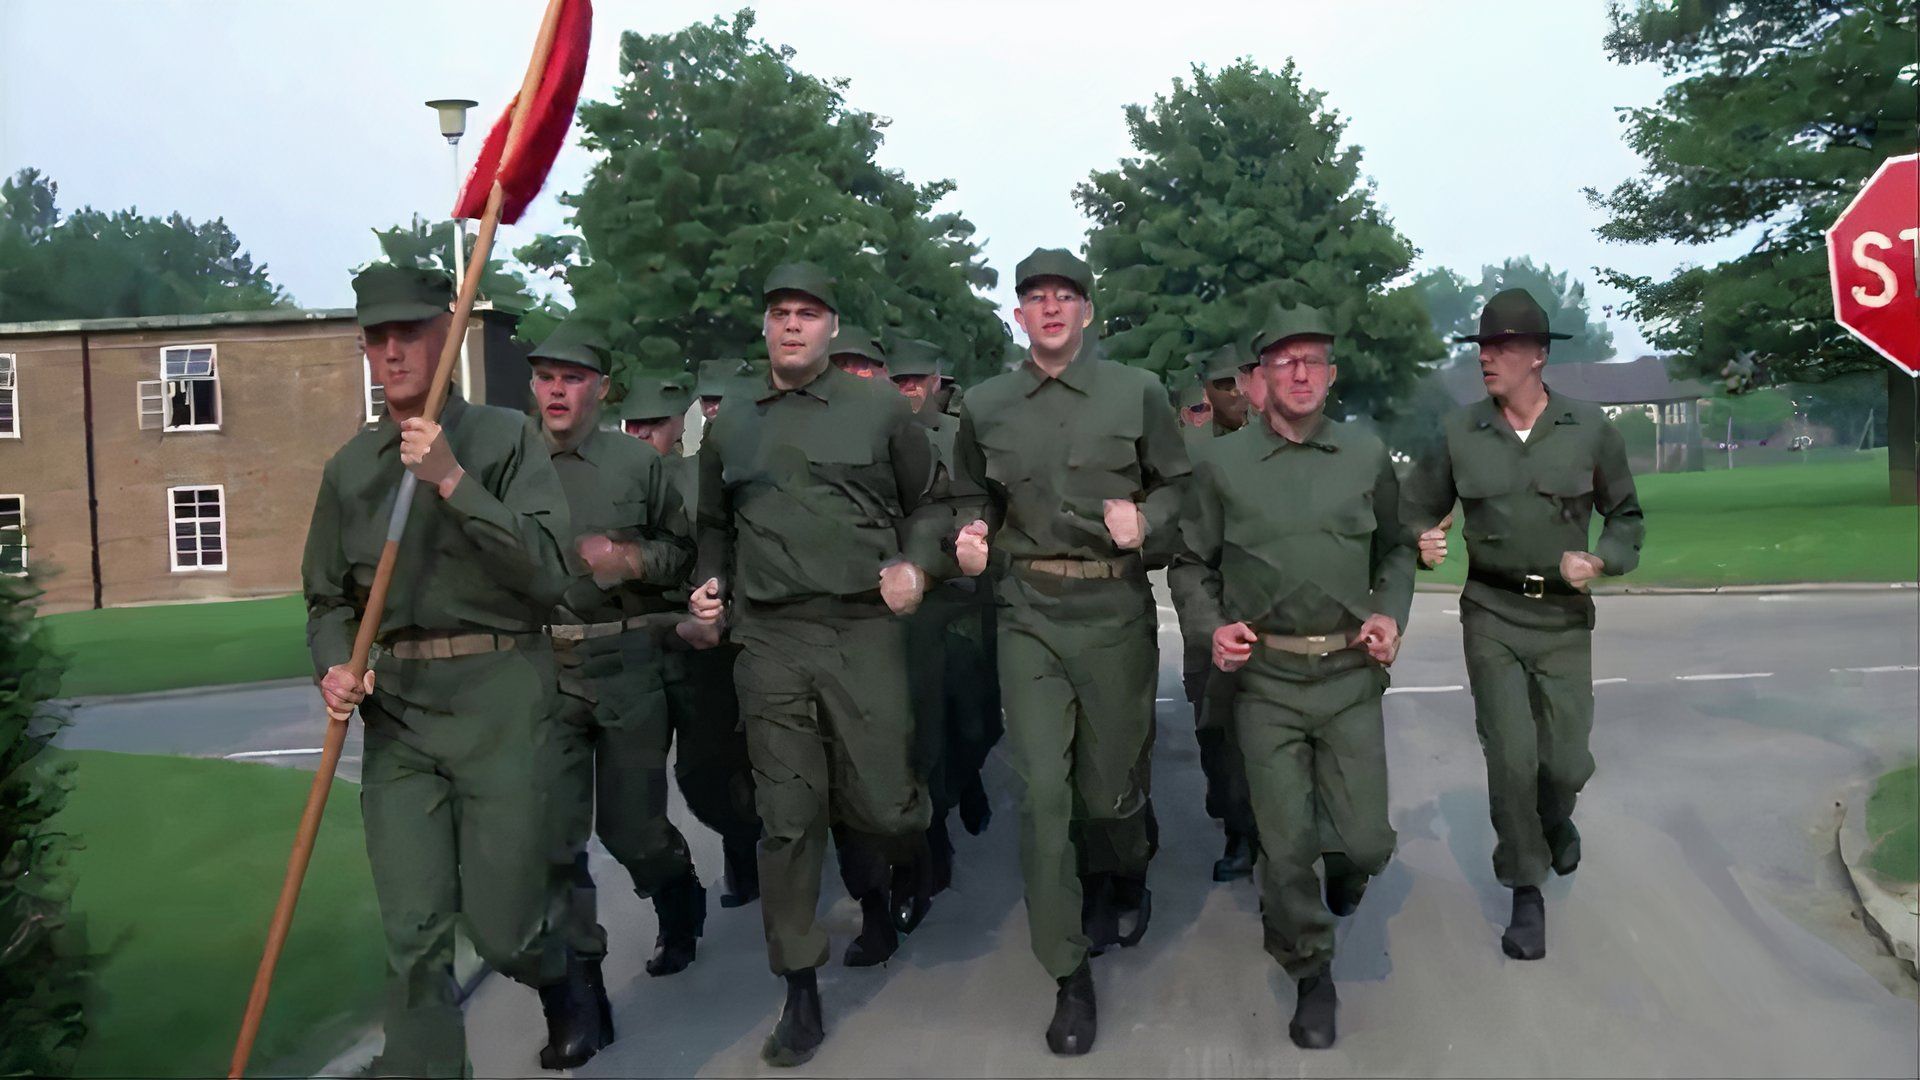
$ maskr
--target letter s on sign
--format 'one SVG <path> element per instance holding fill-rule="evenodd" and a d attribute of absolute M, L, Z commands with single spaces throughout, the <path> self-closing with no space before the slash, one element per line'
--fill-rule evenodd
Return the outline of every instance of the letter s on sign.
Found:
<path fill-rule="evenodd" d="M 1857 237 L 1852 246 L 1852 256 L 1856 266 L 1876 276 L 1882 284 L 1878 292 L 1869 293 L 1859 285 L 1852 286 L 1850 291 L 1855 301 L 1866 307 L 1873 308 L 1886 307 L 1896 296 L 1897 280 L 1889 266 L 1883 261 L 1868 253 L 1868 248 L 1889 249 L 1894 244 L 1885 234 L 1870 230 Z M 1911 228 L 1900 231 L 1901 239 L 1920 245 L 1920 228 Z"/>

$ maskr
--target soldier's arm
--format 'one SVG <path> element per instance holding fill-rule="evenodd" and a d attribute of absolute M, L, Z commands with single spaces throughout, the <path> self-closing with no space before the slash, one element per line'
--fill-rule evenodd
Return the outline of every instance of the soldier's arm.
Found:
<path fill-rule="evenodd" d="M 341 545 L 338 497 L 333 476 L 333 466 L 329 463 L 323 474 L 308 532 L 302 562 L 303 591 L 308 612 L 307 639 L 316 677 L 324 675 L 330 668 L 350 661 L 360 613 L 355 604 L 350 566 Z"/>
<path fill-rule="evenodd" d="M 518 442 L 499 474 L 498 491 L 491 490 L 472 472 L 465 474 L 445 501 L 463 534 L 473 543 L 490 576 L 508 591 L 526 598 L 543 611 L 555 605 L 571 580 L 562 538 L 571 534 L 565 495 L 534 421 L 529 418 L 520 430 Z"/>
<path fill-rule="evenodd" d="M 997 533 L 1005 518 L 1005 506 L 994 493 L 987 479 L 984 454 L 978 444 L 968 403 L 962 403 L 955 441 L 954 458 L 955 468 L 951 478 L 954 514 L 958 525 L 963 526 L 975 520 L 984 520 L 988 525 L 990 538 Z"/>
<path fill-rule="evenodd" d="M 1139 505 L 1148 526 L 1142 552 L 1149 563 L 1163 564 L 1177 554 L 1182 545 L 1179 526 L 1185 479 L 1192 473 L 1185 442 L 1180 433 L 1177 419 L 1165 393 L 1156 381 L 1148 381 L 1144 387 L 1142 435 L 1139 446 L 1143 495 Z"/>
<path fill-rule="evenodd" d="M 1227 623 L 1223 611 L 1220 563 L 1224 532 L 1223 504 L 1216 482 L 1216 469 L 1205 463 L 1181 486 L 1184 508 L 1175 531 L 1181 543 L 1175 554 L 1167 577 L 1183 635 L 1204 635 L 1210 643 L 1213 630 Z"/>
<path fill-rule="evenodd" d="M 955 501 L 951 482 L 932 445 L 930 428 L 916 419 L 905 399 L 896 395 L 888 407 L 898 411 L 889 436 L 889 454 L 904 515 L 896 528 L 901 556 L 937 581 L 960 576 L 959 568 L 953 556 L 952 537 L 965 522 L 955 521 Z"/>
<path fill-rule="evenodd" d="M 647 529 L 639 529 L 629 542 L 638 551 L 641 574 L 637 580 L 653 585 L 672 586 L 683 582 L 694 560 L 694 544 L 692 527 L 685 512 L 683 500 L 667 474 L 663 460 L 656 454 L 649 454 L 641 481 L 648 522 L 655 523 Z"/>
<path fill-rule="evenodd" d="M 721 598 L 727 597 L 734 544 L 734 525 L 730 499 L 723 482 L 723 466 L 713 429 L 710 425 L 703 437 L 696 458 L 699 472 L 695 532 L 697 554 L 692 584 L 696 590 L 711 578 L 719 581 Z"/>
<path fill-rule="evenodd" d="M 1607 422 L 1601 437 L 1599 459 L 1596 464 L 1594 480 L 1595 508 L 1602 515 L 1604 523 L 1593 553 L 1603 561 L 1603 575 L 1615 576 L 1627 573 L 1637 567 L 1645 533 L 1644 517 L 1628 462 L 1623 438 L 1611 422 Z"/>
<path fill-rule="evenodd" d="M 1444 438 L 1439 445 L 1416 461 L 1401 492 L 1398 517 L 1416 534 L 1435 525 L 1451 511 L 1457 499 L 1451 467 L 1450 453 Z"/>
<path fill-rule="evenodd" d="M 1400 515 L 1400 486 L 1389 455 L 1383 453 L 1373 492 L 1376 526 L 1371 543 L 1372 597 L 1374 612 L 1391 617 L 1404 635 L 1410 614 L 1417 563 L 1417 533 L 1405 526 Z"/>

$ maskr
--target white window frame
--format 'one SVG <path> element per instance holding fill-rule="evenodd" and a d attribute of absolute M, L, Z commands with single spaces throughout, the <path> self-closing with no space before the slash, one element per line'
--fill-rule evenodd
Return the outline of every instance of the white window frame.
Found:
<path fill-rule="evenodd" d="M 363 399 L 365 422 L 371 424 L 379 422 L 386 414 L 386 404 L 383 386 L 372 381 L 370 365 L 364 361 L 361 363 L 363 378 Z"/>
<path fill-rule="evenodd" d="M 223 484 L 207 485 L 182 485 L 167 488 L 167 518 L 168 524 L 166 540 L 171 571 L 175 573 L 224 573 L 229 569 L 231 555 L 227 535 L 227 506 Z M 183 492 L 200 492 L 212 490 L 218 493 L 218 532 L 222 562 L 216 566 L 203 564 L 185 566 L 181 565 L 178 544 L 178 527 L 184 521 L 199 522 L 205 518 L 180 519 L 177 515 L 176 495 Z"/>
<path fill-rule="evenodd" d="M 161 381 L 161 430 L 165 432 L 185 432 L 220 431 L 224 408 L 218 368 L 218 349 L 215 343 L 162 346 L 160 367 Z M 189 381 L 211 381 L 214 386 L 215 422 L 176 425 L 169 423 L 169 405 L 174 384 Z M 167 369 L 169 354 L 203 349 L 208 351 L 209 374 L 205 376 L 168 377 Z"/>
<path fill-rule="evenodd" d="M 17 571 L 0 570 L 0 575 L 19 577 L 25 577 L 28 571 L 28 554 L 26 546 L 26 524 L 25 499 L 23 494 L 0 494 L 0 504 L 10 500 L 19 506 L 19 522 L 18 526 L 0 525 L 0 533 L 17 531 L 20 535 L 21 569 Z"/>
<path fill-rule="evenodd" d="M 0 438 L 20 439 L 20 405 L 18 389 L 18 360 L 16 354 L 0 353 L 0 397 L 7 400 L 11 419 L 8 427 L 0 429 Z"/>

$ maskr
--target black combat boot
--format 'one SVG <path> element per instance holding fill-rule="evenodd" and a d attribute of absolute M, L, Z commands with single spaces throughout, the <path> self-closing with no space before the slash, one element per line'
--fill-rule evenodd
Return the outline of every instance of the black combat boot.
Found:
<path fill-rule="evenodd" d="M 753 902 L 760 897 L 759 876 L 757 862 L 757 839 L 752 837 L 727 837 L 723 839 L 724 891 L 719 901 L 721 908 L 732 909 Z"/>
<path fill-rule="evenodd" d="M 784 1068 L 796 1067 L 810 1060 L 824 1040 L 825 1033 L 822 1007 L 815 970 L 811 968 L 786 974 L 787 994 L 781 1017 L 763 1045 L 762 1058 L 768 1065 Z"/>
<path fill-rule="evenodd" d="M 1568 819 L 1561 822 L 1546 831 L 1546 838 L 1551 854 L 1551 864 L 1555 873 L 1561 876 L 1569 875 L 1576 871 L 1581 858 L 1581 837 L 1572 821 Z"/>
<path fill-rule="evenodd" d="M 1351 915 L 1357 908 L 1370 881 L 1370 876 L 1360 870 L 1344 853 L 1330 852 L 1323 855 L 1325 874 L 1325 902 L 1330 912 L 1339 918 Z"/>
<path fill-rule="evenodd" d="M 892 915 L 889 895 L 886 890 L 875 890 L 859 898 L 862 912 L 862 930 L 844 952 L 843 961 L 847 967 L 866 967 L 881 964 L 891 957 L 898 948 L 898 931 Z"/>
<path fill-rule="evenodd" d="M 1226 834 L 1226 842 L 1223 856 L 1213 864 L 1212 878 L 1216 882 L 1225 882 L 1247 878 L 1251 875 L 1255 856 L 1253 840 L 1245 834 L 1230 830 Z"/>
<path fill-rule="evenodd" d="M 548 1028 L 548 1043 L 539 1051 L 539 1063 L 544 1070 L 577 1069 L 613 1040 L 609 1008 L 600 976 L 600 960 L 582 958 L 568 953 L 566 973 L 562 980 L 538 989 Z"/>
<path fill-rule="evenodd" d="M 1097 1028 L 1097 1012 L 1094 985 L 1089 963 L 1085 959 L 1071 975 L 1058 980 L 1055 1013 L 1046 1034 L 1047 1045 L 1054 1054 L 1065 1056 L 1076 1056 L 1088 1053 L 1094 1044 Z"/>
<path fill-rule="evenodd" d="M 1099 957 L 1106 949 L 1119 944 L 1118 914 L 1114 905 L 1112 891 L 1112 876 L 1107 873 L 1088 873 L 1081 876 L 1082 895 L 1082 931 L 1091 943 L 1090 955 Z"/>
<path fill-rule="evenodd" d="M 1524 886 L 1513 889 L 1513 905 L 1511 922 L 1501 940 L 1503 950 L 1508 957 L 1519 960 L 1538 960 L 1545 954 L 1545 932 L 1544 901 L 1539 888 L 1531 886 Z"/>
<path fill-rule="evenodd" d="M 958 807 L 962 824 L 969 835 L 979 836 L 989 827 L 993 814 L 990 800 L 986 792 L 981 775 L 976 773 L 970 777 L 966 787 L 961 793 Z"/>
<path fill-rule="evenodd" d="M 1112 876 L 1111 894 L 1115 915 L 1116 943 L 1123 947 L 1133 947 L 1141 941 L 1148 928 L 1151 912 L 1151 893 L 1143 880 L 1116 874 Z"/>
<path fill-rule="evenodd" d="M 1337 995 L 1331 973 L 1329 969 L 1297 981 L 1297 999 L 1296 1008 L 1288 1029 L 1292 1043 L 1304 1049 L 1325 1049 L 1334 1043 L 1336 1036 Z"/>
<path fill-rule="evenodd" d="M 685 969 L 695 960 L 698 939 L 702 936 L 706 914 L 706 890 L 691 872 L 662 887 L 653 898 L 658 924 L 655 952 L 645 965 L 648 975 L 657 977 L 675 974 Z"/>

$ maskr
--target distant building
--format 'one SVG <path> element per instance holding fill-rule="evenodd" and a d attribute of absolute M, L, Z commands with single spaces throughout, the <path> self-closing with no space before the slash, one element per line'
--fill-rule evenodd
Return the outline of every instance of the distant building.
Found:
<path fill-rule="evenodd" d="M 351 309 L 283 310 L 146 318 L 0 324 L 0 573 L 33 572 L 45 591 L 42 611 L 275 595 L 297 591 L 306 530 L 324 461 L 359 428 L 380 418 L 385 401 L 368 377 Z M 531 402 L 522 346 L 511 340 L 512 315 L 482 310 L 471 323 L 467 343 L 473 398 L 525 410 Z"/>
<path fill-rule="evenodd" d="M 1548 363 L 1543 374 L 1551 391 L 1604 406 L 1610 417 L 1631 409 L 1645 413 L 1655 422 L 1654 472 L 1692 471 L 1704 468 L 1700 420 L 1700 402 L 1711 392 L 1697 381 L 1671 379 L 1664 358 L 1648 354 L 1630 362 L 1588 362 Z M 1464 405 L 1487 397 L 1478 366 L 1470 360 L 1440 369 L 1435 375 L 1456 403 Z"/>

